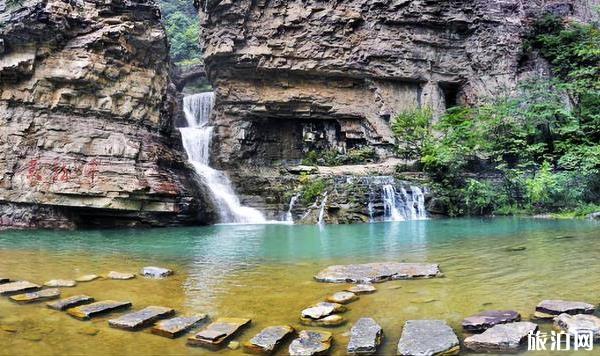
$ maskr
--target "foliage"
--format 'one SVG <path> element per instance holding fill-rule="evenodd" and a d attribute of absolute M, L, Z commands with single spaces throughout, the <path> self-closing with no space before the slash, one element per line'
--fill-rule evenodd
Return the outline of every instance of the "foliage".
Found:
<path fill-rule="evenodd" d="M 170 51 L 172 60 L 177 63 L 182 62 L 197 62 L 201 57 L 201 52 L 199 38 L 200 30 L 198 16 L 191 0 L 160 0 L 159 2 L 171 48 Z"/>
<path fill-rule="evenodd" d="M 420 108 L 400 113 L 396 116 L 392 124 L 392 130 L 399 142 L 397 149 L 398 154 L 408 160 L 419 158 L 427 139 L 431 136 L 431 127 L 433 120 L 433 111 L 429 108 Z"/>
<path fill-rule="evenodd" d="M 301 195 L 303 202 L 308 204 L 313 202 L 320 196 L 325 192 L 326 184 L 325 180 L 321 178 L 314 179 L 310 176 L 306 174 L 302 174 L 299 180 L 301 187 L 302 191 Z"/>
<path fill-rule="evenodd" d="M 352 148 L 347 150 L 345 154 L 341 153 L 337 150 L 333 149 L 321 151 L 312 150 L 308 152 L 301 162 L 304 165 L 339 166 L 339 165 L 352 164 L 359 164 L 373 162 L 379 159 L 374 147 L 364 146 L 362 147 Z"/>

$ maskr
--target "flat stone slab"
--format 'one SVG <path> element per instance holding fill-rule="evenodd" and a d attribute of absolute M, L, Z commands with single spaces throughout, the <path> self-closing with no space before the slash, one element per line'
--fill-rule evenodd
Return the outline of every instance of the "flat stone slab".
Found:
<path fill-rule="evenodd" d="M 115 280 L 129 280 L 135 278 L 135 275 L 131 273 L 124 273 L 113 271 L 112 271 L 108 273 L 107 278 Z"/>
<path fill-rule="evenodd" d="M 325 298 L 327 302 L 342 304 L 347 304 L 352 302 L 358 299 L 358 298 L 355 293 L 349 292 L 344 291 L 342 292 L 338 292 Z"/>
<path fill-rule="evenodd" d="M 76 282 L 90 282 L 100 278 L 100 276 L 93 274 L 89 274 L 91 275 L 87 275 L 81 276 L 75 279 Z"/>
<path fill-rule="evenodd" d="M 600 340 L 600 318 L 593 315 L 585 314 L 572 315 L 566 314 L 561 314 L 554 319 L 554 326 L 559 329 L 574 337 L 579 334 L 580 335 L 586 333 L 592 333 L 594 338 L 596 341 Z"/>
<path fill-rule="evenodd" d="M 173 275 L 173 271 L 169 269 L 159 267 L 149 266 L 150 267 L 145 267 L 141 270 L 140 274 L 145 277 L 152 278 L 164 278 Z"/>
<path fill-rule="evenodd" d="M 346 312 L 346 308 L 342 305 L 338 303 L 325 302 L 321 302 L 314 305 L 306 309 L 301 312 L 301 318 L 321 319 L 334 313 Z"/>
<path fill-rule="evenodd" d="M 373 286 L 369 284 L 359 284 L 350 287 L 344 290 L 358 295 L 363 294 L 370 294 L 375 292 L 376 290 L 377 289 Z"/>
<path fill-rule="evenodd" d="M 188 338 L 187 344 L 191 346 L 198 346 L 210 348 L 218 348 L 225 346 L 225 342 L 235 335 L 240 330 L 251 323 L 251 319 L 239 318 L 220 318 L 198 333 Z"/>
<path fill-rule="evenodd" d="M 60 287 L 75 287 L 77 283 L 77 282 L 73 280 L 69 280 L 55 279 L 56 280 L 51 280 L 44 283 L 44 286 L 49 287 L 55 287 L 53 288 Z"/>
<path fill-rule="evenodd" d="M 151 330 L 153 334 L 170 338 L 176 338 L 184 334 L 192 328 L 207 318 L 207 314 L 202 314 L 198 315 L 192 316 L 187 316 L 177 317 L 162 321 L 158 322 Z"/>
<path fill-rule="evenodd" d="M 330 327 L 342 325 L 346 323 L 346 321 L 341 315 L 334 314 L 321 318 L 322 319 L 302 318 L 300 320 L 301 324 L 308 326 L 323 327 Z"/>
<path fill-rule="evenodd" d="M 545 318 L 549 319 L 564 313 L 572 315 L 579 314 L 593 314 L 595 310 L 595 306 L 587 303 L 574 301 L 554 300 L 545 300 L 536 305 L 536 310 L 535 317 L 540 318 Z"/>
<path fill-rule="evenodd" d="M 35 292 L 26 293 L 22 294 L 14 295 L 10 297 L 11 300 L 18 303 L 29 303 L 38 302 L 55 299 L 60 297 L 60 289 L 46 289 Z"/>
<path fill-rule="evenodd" d="M 481 334 L 477 334 L 466 338 L 464 341 L 465 346 L 470 349 L 477 352 L 514 352 L 518 351 L 522 344 L 526 340 L 529 333 L 534 333 L 538 330 L 538 326 L 531 322 L 513 322 L 515 323 L 500 324 L 488 329 Z"/>
<path fill-rule="evenodd" d="M 330 350 L 333 338 L 332 333 L 323 331 L 308 330 L 304 330 L 299 333 L 299 337 L 293 340 L 288 349 L 290 356 L 301 356 L 324 355 Z"/>
<path fill-rule="evenodd" d="M 398 355 L 439 355 L 437 354 L 452 355 L 457 354 L 460 350 L 459 342 L 458 338 L 450 326 L 443 320 L 410 320 L 405 323 L 398 345 Z"/>
<path fill-rule="evenodd" d="M 249 353 L 265 355 L 269 355 L 275 352 L 278 347 L 290 336 L 294 333 L 294 329 L 288 325 L 284 325 L 280 326 L 272 326 L 264 329 L 247 342 L 242 345 L 245 352 Z"/>
<path fill-rule="evenodd" d="M 488 310 L 466 318 L 463 320 L 462 325 L 463 329 L 470 332 L 477 333 L 482 332 L 496 325 L 520 321 L 522 316 L 518 312 L 509 310 Z"/>
<path fill-rule="evenodd" d="M 132 303 L 127 301 L 119 301 L 105 300 L 107 301 L 102 301 L 84 305 L 68 309 L 67 312 L 70 315 L 78 319 L 83 320 L 87 320 L 97 316 L 109 313 L 115 311 L 129 309 L 132 305 Z"/>
<path fill-rule="evenodd" d="M 17 281 L 15 282 L 11 282 L 0 285 L 0 295 L 5 295 L 3 296 L 33 292 L 40 290 L 42 286 L 26 281 Z"/>
<path fill-rule="evenodd" d="M 175 310 L 171 308 L 156 306 L 150 306 L 141 310 L 123 315 L 118 318 L 109 320 L 108 322 L 110 327 L 128 330 L 135 330 L 152 324 L 156 321 L 162 319 L 167 318 L 175 314 Z"/>
<path fill-rule="evenodd" d="M 350 340 L 347 349 L 348 354 L 353 355 L 371 355 L 376 353 L 377 349 L 381 344 L 383 340 L 383 330 L 380 325 L 376 323 L 374 319 L 370 318 L 361 318 L 355 323 L 350 332 Z"/>
<path fill-rule="evenodd" d="M 62 311 L 79 306 L 92 303 L 94 302 L 94 298 L 84 295 L 78 295 L 48 303 L 47 302 L 47 306 L 52 309 Z"/>
<path fill-rule="evenodd" d="M 317 274 L 314 278 L 319 282 L 338 283 L 377 283 L 392 280 L 410 279 L 439 277 L 442 276 L 439 265 L 435 264 L 419 263 L 408 263 L 387 262 L 383 263 L 375 263 L 348 265 L 336 265 L 328 267 Z"/>

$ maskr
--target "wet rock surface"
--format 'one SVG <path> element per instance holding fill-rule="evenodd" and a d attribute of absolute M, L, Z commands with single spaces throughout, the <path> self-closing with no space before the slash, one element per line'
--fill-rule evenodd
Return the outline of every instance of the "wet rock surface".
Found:
<path fill-rule="evenodd" d="M 318 282 L 341 283 L 377 283 L 392 280 L 439 277 L 442 275 L 438 264 L 411 263 L 385 262 L 383 263 L 374 263 L 350 265 L 337 265 L 328 267 L 317 274 L 315 278 Z"/>
<path fill-rule="evenodd" d="M 72 287 L 76 286 L 77 282 L 73 280 L 69 280 L 55 279 L 56 280 L 51 280 L 44 283 L 44 286 L 49 287 Z"/>
<path fill-rule="evenodd" d="M 158 267 L 151 266 L 149 267 L 145 267 L 141 270 L 140 274 L 145 277 L 152 278 L 164 278 L 173 275 L 173 271 L 169 269 Z"/>
<path fill-rule="evenodd" d="M 363 294 L 370 294 L 376 292 L 376 288 L 373 286 L 369 284 L 360 284 L 349 287 L 345 290 L 347 291 L 358 295 Z"/>
<path fill-rule="evenodd" d="M 301 317 L 300 321 L 302 325 L 320 327 L 330 327 L 339 326 L 345 324 L 346 320 L 342 316 L 335 314 L 327 316 L 317 319 L 307 318 Z"/>
<path fill-rule="evenodd" d="M 347 304 L 352 302 L 358 299 L 358 298 L 355 293 L 343 291 L 345 292 L 338 292 L 326 297 L 326 301 L 328 302 L 342 304 Z"/>
<path fill-rule="evenodd" d="M 410 320 L 405 323 L 398 345 L 397 355 L 432 355 L 445 354 L 449 355 L 458 353 L 460 349 L 458 338 L 450 326 L 445 321 L 439 320 Z"/>
<path fill-rule="evenodd" d="M 303 310 L 301 313 L 302 318 L 320 319 L 324 317 L 328 316 L 334 313 L 338 313 L 346 311 L 346 308 L 342 305 L 338 303 L 324 302 L 320 302 L 308 308 Z"/>
<path fill-rule="evenodd" d="M 522 316 L 516 311 L 504 310 L 488 310 L 466 318 L 462 322 L 463 329 L 470 332 L 482 332 L 495 325 L 520 321 Z"/>
<path fill-rule="evenodd" d="M 0 285 L 0 295 L 11 295 L 37 291 L 41 289 L 41 286 L 27 281 L 17 281 L 15 282 L 11 282 Z"/>
<path fill-rule="evenodd" d="M 383 330 L 379 324 L 377 324 L 375 320 L 371 318 L 361 318 L 352 326 L 350 333 L 350 340 L 347 347 L 348 354 L 355 355 L 371 355 L 376 353 L 377 349 L 383 341 Z"/>
<path fill-rule="evenodd" d="M 162 319 L 172 316 L 175 312 L 175 310 L 171 308 L 155 306 L 150 306 L 141 310 L 123 315 L 118 318 L 109 320 L 108 322 L 111 327 L 128 330 L 135 330 L 152 324 L 156 321 Z"/>
<path fill-rule="evenodd" d="M 573 315 L 576 314 L 590 314 L 594 313 L 595 309 L 594 305 L 588 303 L 575 301 L 553 300 L 545 300 L 536 305 L 536 310 L 535 317 L 545 319 L 550 319 L 556 316 L 564 313 Z"/>
<path fill-rule="evenodd" d="M 299 333 L 298 338 L 294 339 L 290 345 L 288 351 L 291 356 L 302 356 L 321 355 L 325 354 L 330 350 L 333 339 L 333 335 L 329 332 L 310 330 L 304 330 Z"/>
<path fill-rule="evenodd" d="M 575 336 L 579 334 L 592 333 L 593 337 L 596 341 L 600 340 L 600 318 L 594 315 L 584 314 L 571 315 L 569 314 L 561 314 L 554 318 L 554 326 L 572 336 Z"/>
<path fill-rule="evenodd" d="M 81 276 L 75 279 L 76 282 L 90 282 L 100 278 L 100 276 L 93 274 L 89 274 L 91 275 L 87 275 Z"/>
<path fill-rule="evenodd" d="M 77 295 L 46 304 L 49 308 L 62 311 L 79 306 L 92 303 L 94 302 L 94 298 L 84 295 Z"/>
<path fill-rule="evenodd" d="M 242 329 L 250 324 L 251 320 L 243 318 L 220 318 L 198 333 L 188 338 L 187 344 L 191 346 L 198 346 L 216 349 L 225 346 L 225 342 L 227 341 Z"/>
<path fill-rule="evenodd" d="M 108 273 L 107 278 L 115 280 L 129 280 L 135 278 L 135 275 L 132 273 L 124 273 L 113 271 L 112 271 Z"/>
<path fill-rule="evenodd" d="M 80 306 L 68 309 L 67 312 L 70 315 L 78 319 L 83 320 L 87 320 L 97 316 L 107 314 L 114 311 L 118 311 L 127 309 L 131 307 L 133 303 L 126 301 L 118 301 L 106 300 Z"/>
<path fill-rule="evenodd" d="M 477 352 L 513 352 L 518 351 L 526 339 L 528 334 L 536 332 L 539 328 L 536 324 L 529 322 L 514 322 L 516 323 L 500 324 L 492 327 L 481 334 L 474 335 L 466 338 L 464 341 L 465 346 L 470 349 Z"/>
<path fill-rule="evenodd" d="M 199 314 L 201 315 L 189 316 L 185 316 L 177 317 L 162 321 L 158 322 L 151 330 L 152 333 L 158 335 L 171 338 L 176 338 L 184 334 L 197 325 L 208 318 L 207 314 Z"/>
<path fill-rule="evenodd" d="M 280 326 L 272 326 L 264 329 L 247 342 L 243 344 L 244 351 L 248 353 L 267 355 L 273 354 L 280 345 L 289 337 L 294 333 L 294 329 L 288 325 L 284 325 Z"/>
<path fill-rule="evenodd" d="M 28 303 L 39 302 L 59 298 L 61 293 L 59 289 L 51 288 L 53 289 L 44 289 L 37 292 L 33 292 L 15 295 L 11 296 L 10 299 L 15 302 L 20 303 Z"/>

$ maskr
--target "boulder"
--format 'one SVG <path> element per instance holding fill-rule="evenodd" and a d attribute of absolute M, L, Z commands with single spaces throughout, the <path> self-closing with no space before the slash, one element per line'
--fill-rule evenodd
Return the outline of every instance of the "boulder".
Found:
<path fill-rule="evenodd" d="M 150 306 L 141 310 L 123 315 L 118 318 L 109 320 L 108 322 L 110 327 L 128 330 L 135 330 L 152 324 L 156 321 L 162 319 L 172 316 L 175 312 L 175 310 L 171 308 L 155 306 Z"/>
<path fill-rule="evenodd" d="M 127 280 L 135 278 L 135 275 L 131 273 L 124 273 L 112 271 L 107 275 L 107 278 L 115 280 Z"/>
<path fill-rule="evenodd" d="M 415 263 L 383 262 L 383 263 L 354 264 L 352 265 L 336 265 L 328 267 L 317 274 L 315 278 L 318 282 L 339 283 L 375 283 L 393 280 L 423 278 L 440 277 L 442 274 L 438 264 Z"/>
<path fill-rule="evenodd" d="M 306 318 L 300 318 L 300 323 L 307 326 L 324 327 L 331 327 L 343 325 L 346 321 L 342 316 L 335 314 L 318 319 Z"/>
<path fill-rule="evenodd" d="M 94 317 L 101 315 L 107 314 L 114 311 L 129 309 L 132 305 L 132 303 L 127 301 L 119 301 L 105 300 L 107 301 L 102 301 L 84 305 L 68 309 L 67 313 L 75 318 L 82 320 L 88 320 Z"/>
<path fill-rule="evenodd" d="M 187 317 L 185 316 L 172 318 L 170 319 L 158 322 L 151 330 L 153 334 L 170 338 L 176 338 L 182 335 L 197 325 L 201 322 L 207 319 L 208 316 L 205 314 L 196 315 Z"/>
<path fill-rule="evenodd" d="M 225 346 L 225 343 L 243 328 L 247 326 L 251 323 L 251 319 L 239 318 L 220 318 L 198 333 L 188 338 L 187 343 L 190 346 L 197 346 L 215 349 Z"/>
<path fill-rule="evenodd" d="M 572 336 L 584 333 L 592 333 L 595 340 L 600 340 L 600 318 L 594 315 L 584 314 L 571 315 L 564 313 L 554 318 L 554 326 Z"/>
<path fill-rule="evenodd" d="M 15 282 L 11 282 L 0 285 L 0 295 L 6 296 L 10 295 L 19 294 L 37 291 L 41 289 L 41 286 L 27 281 L 17 281 Z"/>
<path fill-rule="evenodd" d="M 77 282 L 90 282 L 100 278 L 100 276 L 93 274 L 89 274 L 91 275 L 86 275 L 79 277 L 74 280 Z"/>
<path fill-rule="evenodd" d="M 536 324 L 529 322 L 513 322 L 515 323 L 501 324 L 491 327 L 482 333 L 467 337 L 464 341 L 464 345 L 468 348 L 476 352 L 514 352 L 518 351 L 524 341 L 526 340 L 529 333 L 534 333 L 539 329 Z"/>
<path fill-rule="evenodd" d="M 284 325 L 282 326 L 272 326 L 264 329 L 247 342 L 243 344 L 244 351 L 248 353 L 265 355 L 269 355 L 275 352 L 278 347 L 290 336 L 294 333 L 294 329 L 288 325 Z"/>
<path fill-rule="evenodd" d="M 326 302 L 322 302 L 303 310 L 301 313 L 302 318 L 320 319 L 335 313 L 345 312 L 346 308 L 342 305 L 337 303 Z"/>
<path fill-rule="evenodd" d="M 417 356 L 436 355 L 440 354 L 449 355 L 458 354 L 460 348 L 458 339 L 455 333 L 445 321 L 439 320 L 410 320 L 405 323 L 398 345 L 398 355 L 412 355 Z"/>
<path fill-rule="evenodd" d="M 346 291 L 359 295 L 362 294 L 368 294 L 373 293 L 377 290 L 376 289 L 375 287 L 369 284 L 357 284 L 346 289 Z"/>
<path fill-rule="evenodd" d="M 47 306 L 52 309 L 62 311 L 82 305 L 89 304 L 94 302 L 94 298 L 90 297 L 86 295 L 78 295 L 56 301 L 55 302 L 47 303 Z"/>
<path fill-rule="evenodd" d="M 26 293 L 22 294 L 14 295 L 10 297 L 11 300 L 18 303 L 29 303 L 38 302 L 55 299 L 60 297 L 60 289 L 46 289 L 35 292 Z"/>
<path fill-rule="evenodd" d="M 583 302 L 574 301 L 554 300 L 545 300 L 536 305 L 536 311 L 534 315 L 536 318 L 543 319 L 551 319 L 558 315 L 565 313 L 570 315 L 581 314 L 590 314 L 594 313 L 595 309 L 594 305 Z"/>
<path fill-rule="evenodd" d="M 49 287 L 72 287 L 76 286 L 77 282 L 73 280 L 69 280 L 55 279 L 56 280 L 51 280 L 44 283 L 44 286 Z"/>
<path fill-rule="evenodd" d="M 294 339 L 290 345 L 288 350 L 290 356 L 301 356 L 324 355 L 330 350 L 333 339 L 331 332 L 308 330 L 304 330 L 299 333 L 298 338 Z"/>
<path fill-rule="evenodd" d="M 351 329 L 350 336 L 350 340 L 347 349 L 348 354 L 353 355 L 371 355 L 376 353 L 377 349 L 383 340 L 383 330 L 380 325 L 375 322 L 372 318 L 360 318 Z"/>
<path fill-rule="evenodd" d="M 469 332 L 478 333 L 482 332 L 496 325 L 520 321 L 522 316 L 518 312 L 509 310 L 488 310 L 466 318 L 463 320 L 462 325 L 463 329 Z"/>
<path fill-rule="evenodd" d="M 155 267 L 151 266 L 149 267 L 145 267 L 142 269 L 140 274 L 145 277 L 154 278 L 164 278 L 173 275 L 173 271 L 169 269 L 159 267 Z"/>
<path fill-rule="evenodd" d="M 325 298 L 327 302 L 342 304 L 347 304 L 358 299 L 358 298 L 355 293 L 343 291 L 345 292 L 338 292 Z"/>

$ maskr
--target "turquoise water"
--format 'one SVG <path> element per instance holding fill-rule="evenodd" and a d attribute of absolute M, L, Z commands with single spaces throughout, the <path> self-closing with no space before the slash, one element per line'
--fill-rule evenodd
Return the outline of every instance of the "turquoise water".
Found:
<path fill-rule="evenodd" d="M 541 299 L 573 299 L 596 303 L 600 302 L 600 223 L 590 221 L 495 218 L 415 221 L 342 226 L 230 225 L 192 228 L 88 231 L 21 231 L 0 233 L 0 275 L 41 283 L 55 278 L 72 278 L 89 273 L 104 274 L 111 270 L 134 272 L 147 265 L 159 265 L 175 269 L 176 275 L 160 282 L 140 278 L 130 281 L 102 280 L 63 290 L 63 296 L 85 293 L 100 299 L 125 299 L 133 302 L 134 309 L 149 305 L 171 306 L 181 313 L 208 313 L 213 319 L 220 316 L 253 318 L 253 326 L 237 339 L 244 342 L 264 327 L 284 323 L 305 330 L 298 322 L 299 311 L 330 294 L 343 289 L 343 285 L 316 283 L 311 276 L 331 264 L 389 261 L 425 262 L 439 263 L 446 277 L 438 279 L 390 282 L 377 285 L 378 290 L 374 295 L 361 296 L 344 315 L 349 324 L 331 329 L 335 339 L 334 354 L 343 354 L 352 322 L 363 316 L 374 317 L 384 328 L 387 340 L 381 354 L 393 354 L 405 320 L 429 318 L 446 319 L 461 337 L 460 324 L 462 318 L 485 309 L 516 309 L 527 319 Z M 65 355 L 80 354 L 83 348 L 96 355 L 148 354 L 177 355 L 182 354 L 201 355 L 214 353 L 185 346 L 185 339 L 167 340 L 145 332 L 131 333 L 110 329 L 103 318 L 88 322 L 80 322 L 40 305 L 20 306 L 1 298 L 0 303 L 0 354 Z M 240 350 L 224 349 L 216 354 L 241 354 Z M 99 331 L 92 337 L 81 330 L 91 327 Z M 15 332 L 1 331 L 6 325 Z"/>

